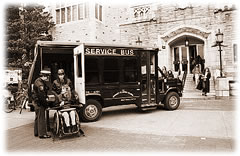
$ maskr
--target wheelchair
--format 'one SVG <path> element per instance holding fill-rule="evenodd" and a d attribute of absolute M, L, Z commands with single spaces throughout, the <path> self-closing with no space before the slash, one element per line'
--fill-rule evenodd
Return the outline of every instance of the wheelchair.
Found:
<path fill-rule="evenodd" d="M 56 111 L 54 115 L 53 124 L 53 131 L 54 139 L 57 135 L 60 139 L 61 138 L 65 135 L 68 135 L 77 134 L 78 137 L 80 137 L 82 133 L 84 136 L 84 132 L 81 130 L 79 117 L 77 112 L 76 109 L 77 108 L 67 108 L 65 109 L 61 109 Z M 64 121 L 63 113 L 65 112 L 69 114 L 69 113 L 73 111 L 74 111 L 75 117 L 75 123 L 77 124 L 73 125 L 72 126 L 71 122 L 72 124 L 71 119 L 72 121 L 71 117 L 69 117 L 70 121 L 70 127 L 69 127 L 71 131 L 66 131 L 66 123 Z"/>
<path fill-rule="evenodd" d="M 84 132 L 82 131 L 78 113 L 81 107 L 81 105 L 73 105 L 69 103 L 67 103 L 63 105 L 65 106 L 59 106 L 51 107 L 46 110 L 47 126 L 47 131 L 51 133 L 52 135 L 53 140 L 55 140 L 57 138 L 61 139 L 63 137 L 69 135 L 77 135 L 79 138 L 82 134 L 82 136 L 85 136 Z M 70 131 L 66 131 L 66 124 L 64 118 L 63 113 L 68 113 L 69 117 L 70 129 Z M 53 119 L 53 123 L 50 129 L 50 126 L 49 111 L 54 111 Z M 69 114 L 69 113 L 73 111 L 75 115 L 75 125 L 72 125 L 72 119 Z"/>

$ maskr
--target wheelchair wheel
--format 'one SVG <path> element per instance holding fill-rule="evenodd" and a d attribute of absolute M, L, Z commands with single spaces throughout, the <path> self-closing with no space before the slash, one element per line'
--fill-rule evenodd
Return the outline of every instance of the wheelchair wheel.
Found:
<path fill-rule="evenodd" d="M 85 136 L 84 132 L 82 131 L 80 121 L 79 116 L 76 112 L 76 122 L 78 129 L 78 131 L 77 136 L 79 137 L 82 136 L 80 135 Z"/>
<path fill-rule="evenodd" d="M 78 130 L 77 136 L 80 137 L 81 135 L 80 128 L 81 130 L 79 117 L 76 111 L 75 115 L 76 113 L 76 122 Z"/>
<path fill-rule="evenodd" d="M 53 128 L 53 132 L 55 136 L 59 133 L 59 128 L 60 122 L 59 124 L 60 121 L 58 112 L 57 111 L 54 115 L 54 121 Z"/>

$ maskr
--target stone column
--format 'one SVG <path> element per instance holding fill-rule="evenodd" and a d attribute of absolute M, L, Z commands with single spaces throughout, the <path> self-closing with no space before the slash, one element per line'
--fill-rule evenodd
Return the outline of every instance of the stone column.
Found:
<path fill-rule="evenodd" d="M 189 47 L 187 47 L 187 62 L 188 60 L 187 67 L 187 73 L 190 74 L 190 64 L 189 51 Z"/>
<path fill-rule="evenodd" d="M 179 57 L 180 65 L 179 63 L 181 73 L 182 71 L 182 47 L 178 47 L 179 49 Z"/>

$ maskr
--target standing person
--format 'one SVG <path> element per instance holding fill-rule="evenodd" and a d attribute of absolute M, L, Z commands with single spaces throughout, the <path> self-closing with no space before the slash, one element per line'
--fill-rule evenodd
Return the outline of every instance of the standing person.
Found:
<path fill-rule="evenodd" d="M 46 126 L 45 109 L 46 111 L 47 105 L 47 93 L 49 89 L 49 88 L 46 84 L 46 82 L 51 71 L 43 70 L 40 72 L 40 77 L 35 80 L 33 88 L 34 93 L 33 95 L 33 99 L 35 103 L 35 115 L 34 130 L 34 134 L 37 138 L 37 136 L 42 139 L 49 138 L 52 136 L 47 135 Z"/>
<path fill-rule="evenodd" d="M 198 64 L 201 72 L 202 70 L 202 61 L 203 61 L 200 55 L 197 55 L 196 59 L 195 57 L 195 62 L 197 66 Z"/>
<path fill-rule="evenodd" d="M 209 68 L 205 68 L 204 72 L 203 73 L 203 84 L 202 95 L 208 96 L 207 95 L 207 93 L 211 92 L 210 91 L 210 82 L 211 74 Z"/>
<path fill-rule="evenodd" d="M 201 71 L 198 63 L 193 70 L 194 78 L 195 78 L 195 82 L 196 88 L 199 82 L 199 76 L 201 73 Z"/>
<path fill-rule="evenodd" d="M 58 77 L 55 81 L 54 79 L 52 90 L 53 91 L 57 94 L 58 100 L 57 100 L 61 107 L 62 106 L 64 105 L 64 102 L 68 102 L 70 103 L 76 101 L 77 96 L 76 98 L 74 95 L 77 95 L 74 92 L 71 80 L 66 77 L 64 71 L 64 69 L 59 69 L 58 72 Z M 76 116 L 75 111 L 70 111 L 69 115 L 67 112 L 63 112 L 62 115 L 64 118 L 64 119 L 66 126 L 66 132 L 71 132 L 70 125 L 70 117 L 71 119 L 71 123 L 75 129 L 76 127 L 77 129 L 76 125 L 75 114 Z M 65 106 L 65 108 L 71 107 L 69 106 Z"/>

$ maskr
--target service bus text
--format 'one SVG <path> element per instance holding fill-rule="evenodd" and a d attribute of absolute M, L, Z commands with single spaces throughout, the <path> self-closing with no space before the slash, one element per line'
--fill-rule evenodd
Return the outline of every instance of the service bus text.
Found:
<path fill-rule="evenodd" d="M 106 48 L 85 48 L 85 55 L 97 55 L 112 56 L 135 56 L 135 53 L 133 49 L 122 49 Z"/>

